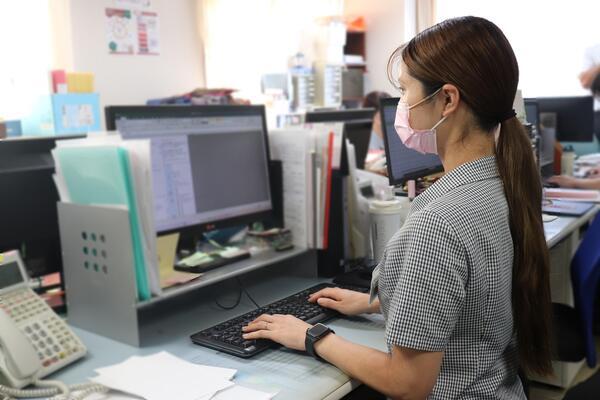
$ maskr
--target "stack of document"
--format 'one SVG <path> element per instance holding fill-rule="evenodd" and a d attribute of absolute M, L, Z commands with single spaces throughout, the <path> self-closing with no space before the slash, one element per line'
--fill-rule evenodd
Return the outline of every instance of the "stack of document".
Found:
<path fill-rule="evenodd" d="M 150 144 L 148 140 L 135 140 L 123 141 L 119 135 L 107 135 L 97 134 L 84 139 L 60 141 L 52 152 L 55 163 L 56 174 L 54 178 L 61 201 L 85 205 L 98 205 L 124 208 L 129 211 L 134 260 L 134 266 L 139 300 L 148 300 L 152 294 L 159 295 L 161 291 L 159 279 L 156 239 L 156 232 L 154 224 Z"/>
<path fill-rule="evenodd" d="M 600 191 L 596 190 L 568 189 L 566 188 L 545 188 L 544 191 L 544 197 L 548 199 L 559 199 L 572 201 L 577 202 L 585 202 L 600 203 Z"/>
<path fill-rule="evenodd" d="M 268 393 L 250 389 L 234 384 L 231 380 L 237 371 L 232 369 L 206 366 L 187 362 L 166 352 L 161 352 L 156 354 L 144 357 L 134 356 L 119 364 L 97 369 L 97 376 L 91 378 L 92 381 L 128 395 L 137 396 L 147 400 L 231 400 L 235 399 L 268 400 L 275 396 L 275 393 Z M 120 396 L 119 399 L 128 399 L 130 396 Z M 112 391 L 108 396 L 99 398 L 111 398 Z"/>
<path fill-rule="evenodd" d="M 332 172 L 339 169 L 341 164 L 343 133 L 343 123 L 322 123 L 317 124 L 308 124 L 302 127 L 292 127 L 271 131 L 269 141 L 272 159 L 281 160 L 283 165 L 284 225 L 292 231 L 293 241 L 296 246 L 307 248 L 327 249 L 331 202 Z"/>

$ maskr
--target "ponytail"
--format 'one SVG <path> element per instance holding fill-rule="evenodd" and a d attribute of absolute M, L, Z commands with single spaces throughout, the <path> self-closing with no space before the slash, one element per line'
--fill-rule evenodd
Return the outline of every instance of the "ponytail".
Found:
<path fill-rule="evenodd" d="M 503 184 L 509 210 L 509 220 L 514 250 L 512 289 L 512 304 L 514 319 L 514 325 L 518 341 L 518 353 L 521 367 L 527 372 L 545 375 L 552 373 L 551 358 L 551 300 L 549 282 L 549 255 L 541 215 L 542 189 L 540 178 L 534 159 L 530 141 L 523 126 L 517 118 L 513 117 L 502 122 L 496 150 L 497 165 Z"/>

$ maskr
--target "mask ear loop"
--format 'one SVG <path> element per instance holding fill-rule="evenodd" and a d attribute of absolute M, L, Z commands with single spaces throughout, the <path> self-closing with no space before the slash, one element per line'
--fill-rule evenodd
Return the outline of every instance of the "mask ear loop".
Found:
<path fill-rule="evenodd" d="M 418 102 L 408 107 L 409 110 L 427 101 L 436 95 L 441 91 L 442 87 L 441 87 L 433 93 L 428 96 L 427 96 Z"/>
<path fill-rule="evenodd" d="M 443 116 L 431 129 L 431 130 L 435 130 L 440 124 L 446 120 L 447 116 Z"/>
<path fill-rule="evenodd" d="M 501 124 L 499 123 L 494 129 L 494 136 L 495 146 L 497 147 L 500 134 L 501 130 Z"/>

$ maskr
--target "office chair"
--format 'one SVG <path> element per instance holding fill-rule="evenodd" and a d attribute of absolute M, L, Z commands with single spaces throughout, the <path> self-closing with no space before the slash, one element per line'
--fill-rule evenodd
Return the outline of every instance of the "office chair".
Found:
<path fill-rule="evenodd" d="M 600 218 L 596 216 L 584 236 L 571 262 L 571 276 L 573 287 L 575 302 L 575 309 L 579 317 L 579 322 L 588 365 L 590 367 L 596 366 L 596 353 L 593 332 L 594 305 L 600 276 L 600 245 Z"/>

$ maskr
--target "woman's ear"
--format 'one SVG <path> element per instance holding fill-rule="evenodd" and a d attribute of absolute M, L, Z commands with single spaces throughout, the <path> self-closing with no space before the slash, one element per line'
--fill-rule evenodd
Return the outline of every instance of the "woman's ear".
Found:
<path fill-rule="evenodd" d="M 443 97 L 444 105 L 442 112 L 442 117 L 447 117 L 457 109 L 460 102 L 460 93 L 458 89 L 455 85 L 451 84 L 446 84 L 442 86 L 441 93 Z"/>

